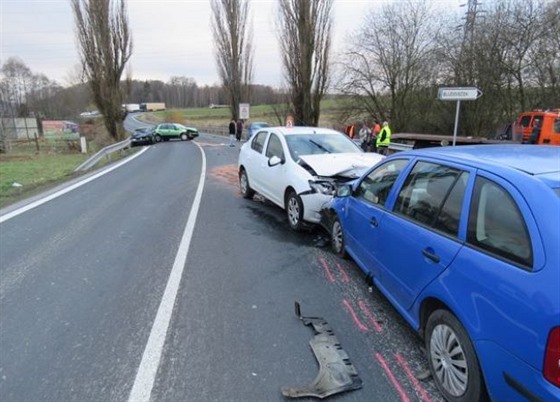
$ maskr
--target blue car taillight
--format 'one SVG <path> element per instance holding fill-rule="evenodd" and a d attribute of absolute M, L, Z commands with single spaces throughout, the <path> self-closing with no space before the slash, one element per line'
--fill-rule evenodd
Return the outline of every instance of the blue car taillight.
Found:
<path fill-rule="evenodd" d="M 556 327 L 552 329 L 549 335 L 545 353 L 545 357 L 543 370 L 543 374 L 546 379 L 553 384 L 560 387 L 560 327 Z"/>

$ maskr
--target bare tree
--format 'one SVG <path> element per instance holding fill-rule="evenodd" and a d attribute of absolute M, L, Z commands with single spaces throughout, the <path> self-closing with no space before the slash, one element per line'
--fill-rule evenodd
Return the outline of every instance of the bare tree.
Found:
<path fill-rule="evenodd" d="M 27 96 L 32 87 L 33 79 L 33 74 L 30 69 L 21 59 L 14 57 L 10 57 L 2 66 L 0 71 L 2 75 L 1 84 L 2 82 L 2 100 L 12 116 L 21 117 L 27 117 L 24 112 L 27 110 Z"/>
<path fill-rule="evenodd" d="M 520 105 L 524 111 L 530 102 L 527 97 L 527 88 L 536 85 L 535 72 L 537 59 L 534 57 L 537 43 L 543 39 L 548 40 L 547 36 L 548 30 L 543 21 L 544 2 L 540 0 L 533 0 L 519 1 L 509 0 L 499 4 L 496 10 L 492 11 L 488 23 L 495 24 L 486 27 L 500 30 L 499 42 L 504 46 L 504 56 L 501 61 L 500 66 L 503 71 L 514 80 Z M 499 20 L 495 20 L 494 16 L 502 16 Z"/>
<path fill-rule="evenodd" d="M 249 95 L 250 86 L 253 76 L 253 62 L 252 31 L 248 28 L 249 8 L 249 0 L 210 0 L 213 14 L 212 23 L 215 44 L 216 60 L 221 81 L 229 96 L 232 118 L 238 119 L 239 104 L 245 101 L 249 101 Z"/>
<path fill-rule="evenodd" d="M 78 43 L 85 77 L 89 84 L 93 97 L 94 102 L 103 116 L 105 126 L 111 136 L 116 140 L 124 139 L 124 131 L 122 123 L 124 118 L 122 107 L 123 94 L 120 85 L 121 77 L 132 52 L 132 39 L 129 31 L 125 0 L 70 0 L 73 9 Z"/>
<path fill-rule="evenodd" d="M 8 118 L 14 119 L 19 116 L 25 107 L 27 87 L 29 87 L 32 76 L 31 70 L 24 63 L 21 59 L 15 58 L 9 58 L 2 66 L 0 70 L 1 77 L 0 80 L 0 152 L 6 152 L 10 150 L 10 144 L 8 140 L 10 128 L 11 124 L 8 124 Z"/>
<path fill-rule="evenodd" d="M 365 114 L 380 120 L 391 120 L 394 130 L 410 129 L 409 125 L 424 114 L 423 105 L 428 105 L 433 102 L 434 95 L 425 93 L 435 79 L 436 72 L 433 66 L 433 39 L 437 33 L 437 24 L 426 2 L 409 0 L 398 4 L 390 4 L 380 9 L 373 9 L 366 17 L 361 29 L 354 36 L 341 64 L 344 72 L 340 87 L 344 93 L 356 95 L 354 104 Z"/>
<path fill-rule="evenodd" d="M 542 96 L 540 104 L 536 102 L 531 106 L 538 107 L 556 107 L 560 105 L 560 0 L 555 0 L 547 3 L 543 4 L 543 11 L 539 17 L 542 27 L 542 33 L 531 50 L 530 58 L 534 60 L 533 69 L 536 81 L 539 87 L 539 94 Z"/>
<path fill-rule="evenodd" d="M 451 83 L 458 85 L 475 86 L 481 89 L 485 95 L 475 102 L 467 102 L 462 106 L 461 131 L 469 135 L 492 135 L 493 127 L 513 120 L 520 111 L 539 107 L 544 108 L 555 106 L 560 98 L 555 90 L 555 77 L 558 77 L 560 48 L 554 34 L 558 39 L 559 1 L 533 0 L 504 0 L 485 5 L 471 29 L 470 35 L 464 37 L 461 46 L 455 39 L 455 46 L 450 46 L 448 42 L 442 48 L 455 74 Z"/>
<path fill-rule="evenodd" d="M 320 102 L 326 93 L 329 83 L 332 22 L 331 13 L 333 0 L 283 0 L 278 3 L 280 17 L 279 22 L 279 39 L 282 52 L 282 57 L 284 72 L 290 94 L 296 125 L 304 125 L 317 126 L 320 115 Z"/>

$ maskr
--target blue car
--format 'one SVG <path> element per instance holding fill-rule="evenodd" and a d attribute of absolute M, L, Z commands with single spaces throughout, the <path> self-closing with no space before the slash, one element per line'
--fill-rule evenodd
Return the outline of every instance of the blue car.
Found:
<path fill-rule="evenodd" d="M 271 126 L 267 123 L 263 122 L 253 122 L 247 126 L 247 141 L 258 131 L 262 128 L 266 128 Z"/>
<path fill-rule="evenodd" d="M 448 401 L 480 401 L 488 396 L 495 401 L 560 401 L 560 147 L 516 145 L 476 145 L 467 146 L 431 148 L 394 154 L 379 163 L 353 183 L 338 187 L 337 195 L 323 211 L 322 222 L 330 232 L 333 250 L 341 256 L 349 255 L 406 320 L 424 339 L 428 363 L 437 387 Z"/>

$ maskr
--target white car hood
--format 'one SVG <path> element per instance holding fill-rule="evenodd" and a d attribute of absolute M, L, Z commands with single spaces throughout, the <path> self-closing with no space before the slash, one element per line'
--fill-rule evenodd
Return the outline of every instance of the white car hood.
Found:
<path fill-rule="evenodd" d="M 336 154 L 330 154 L 310 155 L 300 156 L 300 159 L 306 163 L 320 176 L 328 177 L 333 176 L 342 176 L 352 178 L 356 178 L 362 175 L 365 171 L 384 158 L 384 156 L 376 153 L 338 153 Z"/>

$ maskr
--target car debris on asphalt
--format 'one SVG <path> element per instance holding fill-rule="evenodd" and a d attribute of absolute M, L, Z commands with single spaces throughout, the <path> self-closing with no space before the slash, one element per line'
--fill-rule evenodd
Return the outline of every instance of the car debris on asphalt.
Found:
<path fill-rule="evenodd" d="M 348 354 L 343 350 L 336 336 L 327 321 L 320 317 L 305 317 L 301 315 L 301 308 L 299 303 L 295 301 L 295 308 L 296 316 L 307 326 L 312 326 L 315 334 L 310 343 L 312 349 L 319 364 L 320 369 L 318 374 L 314 381 L 310 384 L 299 388 L 293 387 L 282 387 L 282 394 L 286 397 L 292 398 L 309 397 L 314 397 L 322 399 L 343 392 L 355 390 L 362 388 L 362 381 L 353 365 L 350 361 Z"/>

